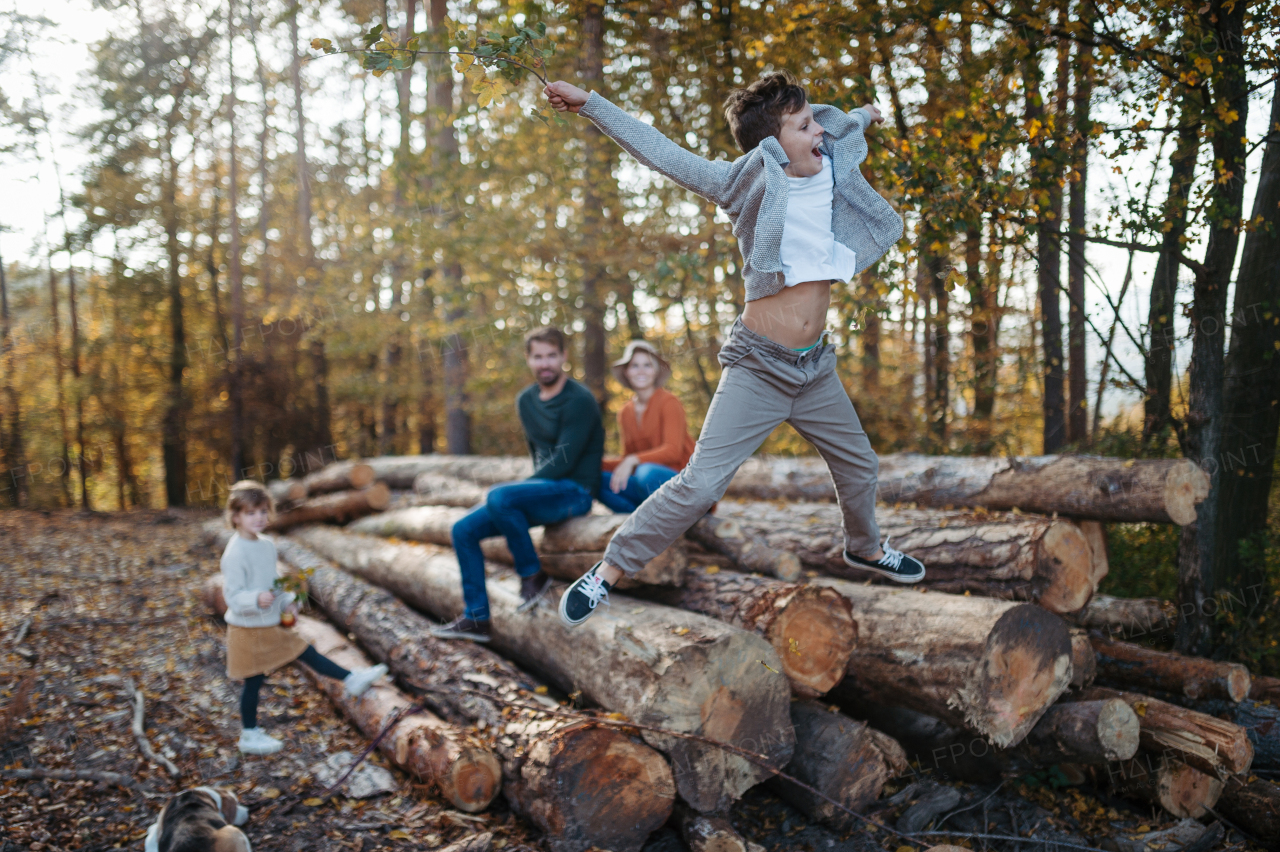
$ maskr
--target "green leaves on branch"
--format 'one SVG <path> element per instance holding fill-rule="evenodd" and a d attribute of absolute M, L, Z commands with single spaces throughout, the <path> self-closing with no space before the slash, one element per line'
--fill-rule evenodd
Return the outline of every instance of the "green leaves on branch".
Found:
<path fill-rule="evenodd" d="M 529 26 L 511 24 L 509 31 L 499 32 L 491 30 L 482 33 L 447 17 L 445 23 L 448 32 L 447 49 L 422 49 L 426 37 L 415 34 L 402 45 L 398 43 L 396 35 L 379 23 L 360 35 L 364 49 L 341 50 L 329 39 L 316 38 L 311 41 L 312 49 L 326 54 L 353 53 L 359 60 L 362 68 L 379 78 L 389 70 L 398 71 L 410 68 L 419 55 L 445 55 L 455 60 L 453 67 L 469 81 L 480 107 L 502 103 L 504 97 L 530 73 L 545 85 L 546 61 L 555 54 L 555 45 L 546 39 L 546 24 L 541 21 Z M 531 114 L 545 122 L 549 116 L 559 118 L 552 110 L 533 110 Z"/>

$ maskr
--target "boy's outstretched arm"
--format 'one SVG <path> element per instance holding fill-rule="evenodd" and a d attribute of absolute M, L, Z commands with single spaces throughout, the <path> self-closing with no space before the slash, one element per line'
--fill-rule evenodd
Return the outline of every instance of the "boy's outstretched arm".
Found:
<path fill-rule="evenodd" d="M 545 86 L 544 93 L 555 110 L 584 115 L 621 147 L 646 166 L 666 176 L 678 184 L 715 203 L 720 203 L 732 167 L 728 161 L 709 161 L 670 140 L 658 130 L 623 111 L 606 99 L 563 81 L 555 81 Z"/>

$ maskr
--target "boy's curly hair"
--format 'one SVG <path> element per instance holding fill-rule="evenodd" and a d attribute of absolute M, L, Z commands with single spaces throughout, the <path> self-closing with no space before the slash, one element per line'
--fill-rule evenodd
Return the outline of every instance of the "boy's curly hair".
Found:
<path fill-rule="evenodd" d="M 784 117 L 803 108 L 807 101 L 807 92 L 794 75 L 786 70 L 766 73 L 745 88 L 734 89 L 725 100 L 724 113 L 736 142 L 743 153 L 748 153 L 756 148 L 766 137 L 779 135 Z"/>
<path fill-rule="evenodd" d="M 241 480 L 231 486 L 227 500 L 224 516 L 224 520 L 228 527 L 234 528 L 233 518 L 236 513 L 247 510 L 255 509 L 263 505 L 267 506 L 270 517 L 275 518 L 275 506 L 273 498 L 263 484 L 254 480 Z"/>

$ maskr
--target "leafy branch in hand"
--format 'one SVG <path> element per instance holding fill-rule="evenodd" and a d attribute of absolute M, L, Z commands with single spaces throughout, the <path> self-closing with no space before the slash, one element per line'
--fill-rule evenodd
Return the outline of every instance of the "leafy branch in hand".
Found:
<path fill-rule="evenodd" d="M 311 47 L 326 54 L 354 54 L 360 61 L 361 67 L 379 78 L 389 70 L 402 71 L 410 68 L 418 56 L 431 55 L 446 56 L 454 60 L 453 68 L 471 82 L 471 89 L 481 107 L 502 103 L 504 96 L 528 74 L 532 74 L 545 86 L 548 82 L 545 75 L 547 60 L 555 54 L 555 45 L 546 38 L 546 25 L 542 22 L 527 26 L 513 24 L 509 33 L 488 31 L 482 34 L 447 17 L 444 23 L 448 31 L 448 49 L 424 49 L 425 36 L 414 34 L 400 45 L 395 34 L 379 23 L 360 35 L 364 48 L 340 49 L 330 39 L 318 38 L 312 40 Z M 562 119 L 551 109 L 533 109 L 530 114 L 546 123 L 548 118 Z M 489 74 L 490 69 L 497 72 L 494 77 Z"/>

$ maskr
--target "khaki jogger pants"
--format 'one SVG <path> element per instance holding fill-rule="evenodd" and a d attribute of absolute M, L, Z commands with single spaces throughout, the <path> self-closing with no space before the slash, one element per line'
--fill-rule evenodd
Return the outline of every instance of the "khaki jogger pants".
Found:
<path fill-rule="evenodd" d="M 724 368 L 691 459 L 684 469 L 641 504 L 616 532 L 604 553 L 604 561 L 633 575 L 674 542 L 722 497 L 735 473 L 781 422 L 789 422 L 823 456 L 831 473 L 842 512 L 846 549 L 855 555 L 870 556 L 879 548 L 879 531 L 875 518 L 878 460 L 835 369 L 837 359 L 834 347 L 824 342 L 802 355 L 750 330 L 738 318 L 717 358 Z"/>

